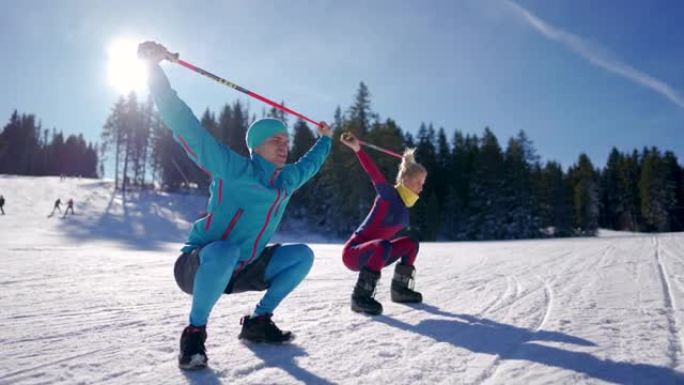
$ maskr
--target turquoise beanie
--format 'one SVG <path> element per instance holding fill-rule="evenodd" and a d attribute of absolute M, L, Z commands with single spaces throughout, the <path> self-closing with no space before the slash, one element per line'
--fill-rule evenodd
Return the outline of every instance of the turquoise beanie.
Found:
<path fill-rule="evenodd" d="M 287 135 L 288 133 L 286 125 L 281 120 L 269 118 L 265 118 L 253 122 L 248 129 L 246 135 L 246 144 L 250 151 L 257 147 L 272 135 L 282 133 Z"/>

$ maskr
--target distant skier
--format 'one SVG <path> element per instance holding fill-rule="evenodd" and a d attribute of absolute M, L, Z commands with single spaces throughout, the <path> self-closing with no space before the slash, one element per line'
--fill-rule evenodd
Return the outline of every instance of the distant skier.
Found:
<path fill-rule="evenodd" d="M 61 206 L 61 200 L 59 197 L 54 203 L 52 212 L 48 215 L 48 217 L 52 217 L 54 215 L 55 211 L 56 210 L 57 210 L 61 213 L 60 214 L 62 213 Z"/>
<path fill-rule="evenodd" d="M 419 246 L 417 241 L 406 236 L 394 238 L 395 234 L 409 224 L 409 208 L 413 206 L 418 199 L 427 175 L 426 169 L 414 160 L 414 150 L 405 151 L 398 173 L 395 186 L 389 184 L 371 158 L 365 153 L 356 137 L 350 133 L 344 133 L 341 138 L 342 142 L 354 151 L 362 167 L 370 177 L 377 194 L 372 208 L 364 221 L 346 242 L 343 249 L 343 264 L 352 271 L 359 271 L 358 279 L 352 294 L 351 307 L 353 311 L 376 315 L 381 314 L 383 309 L 381 304 L 374 299 L 375 289 L 381 274 L 381 269 L 400 259 L 400 263 L 396 265 L 391 287 L 391 298 L 393 302 L 412 303 L 422 302 L 422 294 L 413 290 L 413 280 L 415 272 L 414 264 Z"/>
<path fill-rule="evenodd" d="M 70 210 L 72 215 L 75 215 L 74 210 L 74 206 L 73 208 L 74 203 L 73 199 L 70 198 L 67 202 L 67 206 L 64 212 L 63 218 L 64 217 L 66 217 Z"/>
<path fill-rule="evenodd" d="M 205 349 L 206 327 L 211 310 L 221 295 L 249 291 L 267 291 L 251 314 L 241 318 L 242 329 L 239 338 L 254 341 L 277 343 L 292 340 L 293 333 L 279 329 L 272 320 L 272 314 L 278 305 L 307 275 L 313 263 L 313 251 L 305 244 L 267 245 L 278 225 L 293 193 L 319 171 L 331 148 L 331 128 L 323 122 L 318 129 L 320 137 L 310 150 L 294 164 L 286 164 L 289 139 L 286 125 L 278 119 L 260 119 L 251 124 L 247 131 L 246 142 L 251 156 L 247 158 L 239 155 L 217 140 L 203 127 L 187 105 L 179 98 L 158 63 L 170 55 L 166 48 L 154 42 L 145 42 L 139 46 L 138 55 L 149 62 L 149 87 L 161 117 L 191 159 L 212 176 L 206 216 L 195 222 L 174 268 L 176 281 L 183 291 L 192 295 L 192 305 L 188 325 L 183 331 L 180 341 L 179 367 L 183 369 L 195 369 L 207 366 L 207 358 Z"/>
<path fill-rule="evenodd" d="M 5 201 L 5 199 L 3 195 L 0 195 L 0 211 L 2 215 L 5 215 L 4 207 Z"/>

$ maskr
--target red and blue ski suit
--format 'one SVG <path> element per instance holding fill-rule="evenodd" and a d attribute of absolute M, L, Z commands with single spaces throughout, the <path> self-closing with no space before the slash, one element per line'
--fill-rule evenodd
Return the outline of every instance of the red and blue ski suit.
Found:
<path fill-rule="evenodd" d="M 414 264 L 418 250 L 418 243 L 407 236 L 393 238 L 397 233 L 409 224 L 409 211 L 394 186 L 388 183 L 371 158 L 361 149 L 355 153 L 362 167 L 370 177 L 376 191 L 376 196 L 372 208 L 363 222 L 346 242 L 343 251 L 343 264 L 353 271 L 358 271 L 363 267 L 376 272 L 400 259 L 402 263 L 410 266 Z"/>

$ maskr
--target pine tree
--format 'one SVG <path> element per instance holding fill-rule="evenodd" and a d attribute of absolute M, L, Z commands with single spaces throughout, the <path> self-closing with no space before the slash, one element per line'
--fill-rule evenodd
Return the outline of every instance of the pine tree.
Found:
<path fill-rule="evenodd" d="M 494 134 L 486 127 L 481 140 L 481 144 L 475 162 L 472 181 L 469 193 L 470 199 L 468 219 L 468 238 L 481 240 L 494 239 L 501 239 L 503 235 L 503 218 L 505 218 L 505 206 L 501 195 L 504 185 L 504 161 L 502 151 Z"/>
<path fill-rule="evenodd" d="M 305 218 L 309 216 L 308 211 L 309 207 L 315 204 L 316 196 L 314 187 L 316 176 L 305 184 L 299 189 L 293 193 L 286 215 L 287 218 Z M 289 154 L 289 162 L 292 163 L 298 160 L 312 147 L 316 140 L 313 133 L 304 120 L 297 120 L 294 126 L 294 134 L 292 148 Z"/>
<path fill-rule="evenodd" d="M 64 171 L 62 167 L 66 162 L 67 155 L 68 151 L 65 146 L 65 142 L 63 134 L 53 129 L 52 141 L 50 148 L 51 157 L 55 160 L 51 169 L 51 174 L 56 175 L 63 175 Z"/>
<path fill-rule="evenodd" d="M 676 201 L 675 193 L 676 185 L 674 181 L 668 179 L 668 170 L 660 152 L 656 147 L 649 149 L 644 149 L 642 154 L 643 161 L 639 183 L 639 187 L 641 202 L 641 213 L 644 219 L 647 230 L 662 232 L 670 230 L 670 222 L 669 213 L 675 207 Z"/>
<path fill-rule="evenodd" d="M 316 140 L 314 134 L 305 121 L 298 119 L 293 128 L 294 133 L 292 147 L 289 156 L 289 162 L 295 162 L 309 150 Z"/>
<path fill-rule="evenodd" d="M 448 167 L 448 186 L 449 196 L 445 209 L 445 229 L 447 236 L 451 239 L 463 240 L 468 238 L 469 191 L 473 173 L 475 160 L 479 150 L 478 144 L 480 140 L 475 136 L 464 136 L 458 129 L 454 134 L 452 141 L 452 150 L 450 156 L 450 161 Z"/>
<path fill-rule="evenodd" d="M 439 235 L 446 235 L 446 229 L 444 225 L 447 221 L 450 214 L 448 204 L 450 188 L 449 179 L 449 172 L 452 167 L 451 151 L 447 137 L 444 128 L 440 127 L 437 133 L 436 146 L 436 155 L 435 168 L 430 176 L 433 184 L 438 206 L 438 221 L 440 225 Z"/>
<path fill-rule="evenodd" d="M 509 140 L 505 155 L 505 166 L 504 187 L 501 198 L 505 208 L 503 235 L 507 239 L 528 238 L 538 237 L 541 223 L 538 206 L 533 191 L 532 169 L 538 161 L 532 143 L 524 132 L 520 131 L 516 137 Z"/>
<path fill-rule="evenodd" d="M 367 175 L 362 170 L 354 153 L 345 146 L 338 144 L 341 133 L 348 131 L 352 132 L 362 140 L 367 140 L 371 125 L 371 118 L 378 118 L 372 111 L 370 105 L 370 94 L 365 84 L 361 83 L 354 103 L 344 118 L 336 113 L 335 123 L 340 129 L 336 129 L 334 135 L 334 144 L 330 157 L 326 163 L 335 164 L 335 169 L 327 180 L 334 194 L 331 204 L 331 208 L 335 214 L 330 219 L 332 229 L 340 235 L 347 235 L 352 232 L 365 217 L 371 206 L 374 195 L 372 185 Z M 377 162 L 378 154 L 367 152 Z"/>
<path fill-rule="evenodd" d="M 574 234 L 574 214 L 572 192 L 572 187 L 567 176 L 564 173 L 560 164 L 550 161 L 540 171 L 539 179 L 537 184 L 539 201 L 541 225 L 547 235 L 557 237 L 566 237 Z"/>
<path fill-rule="evenodd" d="M 288 124 L 288 119 L 287 115 L 284 110 L 273 107 L 271 107 L 268 112 L 267 116 L 265 117 L 277 119 L 283 121 L 287 126 Z M 281 101 L 280 105 L 284 107 L 286 102 L 282 101 Z"/>
<path fill-rule="evenodd" d="M 125 148 L 124 142 L 125 134 L 124 128 L 126 124 L 126 100 L 122 97 L 120 97 L 113 107 L 110 114 L 105 122 L 101 136 L 105 150 L 112 149 L 114 152 L 114 164 L 115 188 L 118 189 L 120 185 L 119 179 L 120 175 L 119 169 L 121 162 L 122 153 Z M 58 154 L 61 150 L 58 142 L 55 149 Z"/>
<path fill-rule="evenodd" d="M 663 159 L 663 164 L 665 176 L 665 185 L 667 190 L 670 195 L 670 200 L 667 207 L 670 226 L 669 231 L 680 231 L 684 229 L 684 219 L 681 215 L 684 211 L 684 183 L 682 170 L 679 166 L 676 155 L 670 151 L 665 151 Z"/>
<path fill-rule="evenodd" d="M 377 122 L 373 123 L 366 139 L 370 142 L 397 153 L 403 153 L 403 147 L 401 131 L 394 120 L 388 119 L 381 123 Z M 400 161 L 396 158 L 383 154 L 378 153 L 376 158 L 378 167 L 391 185 L 394 183 L 398 170 L 398 166 Z"/>
<path fill-rule="evenodd" d="M 416 204 L 414 209 L 411 214 L 411 225 L 418 234 L 421 240 L 435 240 L 441 229 L 441 210 L 439 201 L 437 197 L 436 185 L 439 183 L 429 175 L 439 174 L 436 147 L 436 134 L 432 124 L 426 127 L 425 124 L 421 124 L 418 133 L 418 141 L 416 149 L 416 160 L 423 165 L 428 173 L 428 177 L 421 193 L 422 198 Z"/>
<path fill-rule="evenodd" d="M 226 135 L 228 139 L 226 144 L 234 151 L 243 156 L 248 157 L 249 153 L 245 140 L 247 129 L 249 125 L 249 112 L 247 108 L 243 107 L 239 100 L 236 100 L 232 107 L 232 113 L 227 129 Z"/>
<path fill-rule="evenodd" d="M 11 116 L 8 124 L 4 126 L 2 133 L 0 133 L 0 142 L 6 143 L 0 151 L 0 173 L 32 175 L 33 158 L 39 148 L 39 138 L 41 130 L 40 125 L 36 125 L 35 115 L 27 114 L 20 114 L 15 109 Z"/>
<path fill-rule="evenodd" d="M 624 158 L 614 146 L 611 150 L 605 169 L 601 174 L 601 213 L 599 222 L 601 227 L 619 230 L 619 219 L 625 209 L 626 192 L 622 190 L 621 177 L 621 168 Z"/>
<path fill-rule="evenodd" d="M 641 159 L 637 152 L 630 155 L 620 153 L 617 149 L 613 148 L 610 154 L 605 168 L 601 174 L 601 209 L 600 224 L 605 227 L 618 230 L 638 231 L 643 225 L 640 213 L 640 195 L 638 184 L 641 173 Z"/>
<path fill-rule="evenodd" d="M 342 236 L 348 236 L 347 230 L 353 226 L 352 219 L 340 215 L 340 206 L 345 203 L 340 193 L 340 186 L 343 180 L 343 169 L 342 165 L 345 158 L 350 156 L 349 150 L 338 144 L 340 137 L 346 126 L 345 120 L 339 105 L 335 111 L 331 127 L 333 131 L 333 144 L 328 158 L 322 167 L 317 178 L 313 181 L 317 199 L 313 203 L 309 210 L 308 222 L 317 229 L 321 229 L 327 232 Z"/>
<path fill-rule="evenodd" d="M 154 123 L 152 130 L 152 139 L 153 143 L 152 156 L 155 172 L 158 176 L 160 186 L 169 191 L 177 191 L 184 184 L 188 185 L 190 180 L 187 174 L 193 165 L 180 145 L 174 140 L 172 131 L 162 122 L 158 114 L 155 114 Z"/>
<path fill-rule="evenodd" d="M 152 170 L 153 178 L 159 185 L 162 189 L 175 190 L 180 184 L 180 180 L 181 176 L 172 164 L 171 149 L 176 146 L 170 130 L 162 121 L 157 111 L 154 111 L 152 118 L 151 139 L 151 148 L 150 165 Z"/>
<path fill-rule="evenodd" d="M 107 158 L 112 148 L 114 152 L 114 173 L 115 189 L 118 188 L 118 167 L 119 163 L 118 160 L 119 154 L 118 145 L 118 134 L 117 129 L 118 125 L 117 120 L 120 115 L 119 115 L 118 111 L 122 109 L 123 99 L 121 96 L 112 108 L 102 128 L 102 131 L 100 136 L 101 140 L 101 157 L 103 160 Z"/>
<path fill-rule="evenodd" d="M 123 158 L 122 185 L 122 193 L 126 193 L 130 180 L 128 174 L 129 159 L 130 160 L 134 150 L 134 140 L 139 118 L 139 106 L 137 102 L 137 97 L 135 92 L 131 92 L 128 97 L 124 105 L 124 114 L 122 120 L 122 125 L 118 128 L 122 132 L 123 144 Z"/>
<path fill-rule="evenodd" d="M 422 241 L 432 241 L 436 240 L 441 230 L 440 217 L 440 208 L 435 191 L 431 190 L 425 191 L 421 192 L 421 199 L 416 203 L 415 208 L 410 211 L 411 221 L 411 226 L 406 230 L 408 234 Z"/>
<path fill-rule="evenodd" d="M 133 170 L 133 180 L 134 184 L 141 187 L 145 187 L 146 168 L 148 161 L 148 152 L 151 129 L 151 113 L 153 109 L 152 99 L 148 99 L 146 103 L 138 106 L 132 138 Z"/>
<path fill-rule="evenodd" d="M 350 108 L 348 114 L 348 129 L 355 133 L 358 136 L 365 137 L 370 128 L 372 119 L 377 118 L 377 115 L 372 111 L 370 101 L 370 93 L 365 83 L 361 82 L 356 94 L 354 103 Z"/>
<path fill-rule="evenodd" d="M 624 195 L 623 199 L 625 208 L 623 213 L 619 216 L 618 223 L 618 229 L 636 231 L 640 231 L 644 226 L 640 208 L 639 183 L 641 172 L 641 160 L 638 151 L 634 150 L 630 156 L 624 156 L 620 171 L 622 191 Z"/>
<path fill-rule="evenodd" d="M 215 115 L 207 108 L 203 114 L 200 122 L 203 127 L 215 138 L 220 141 L 226 143 L 225 139 L 222 136 L 222 132 L 216 119 Z M 224 114 L 228 116 L 228 118 L 222 117 L 223 120 L 228 121 L 230 116 L 230 109 L 229 105 L 226 105 L 220 114 L 223 116 Z"/>
<path fill-rule="evenodd" d="M 586 154 L 582 153 L 579 157 L 578 162 L 569 172 L 572 186 L 575 217 L 574 223 L 577 233 L 581 235 L 595 235 L 598 228 L 599 204 L 599 194 L 597 176 L 596 172 L 590 160 Z"/>
<path fill-rule="evenodd" d="M 61 132 L 57 133 L 56 129 L 52 129 L 52 136 L 50 140 L 50 130 L 42 130 L 42 123 L 32 114 L 21 114 L 15 110 L 12 114 L 9 122 L 0 133 L 0 173 L 7 173 L 25 175 L 57 175 L 61 174 L 87 176 L 95 177 L 97 173 L 95 172 L 98 161 L 97 154 L 92 155 L 82 135 L 70 135 L 66 145 Z"/>

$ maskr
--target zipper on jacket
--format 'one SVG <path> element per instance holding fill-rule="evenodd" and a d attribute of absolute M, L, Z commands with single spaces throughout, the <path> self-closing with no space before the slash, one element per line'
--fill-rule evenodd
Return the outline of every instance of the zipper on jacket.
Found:
<path fill-rule="evenodd" d="M 256 252 L 259 241 L 270 221 L 273 212 L 275 207 L 278 203 L 280 199 L 281 194 L 281 190 L 277 188 L 277 193 L 276 200 L 272 203 L 267 214 L 264 224 L 254 242 L 252 250 L 252 254 L 248 260 L 242 263 L 236 271 L 236 272 L 240 270 L 245 266 L 251 262 L 256 256 Z"/>

